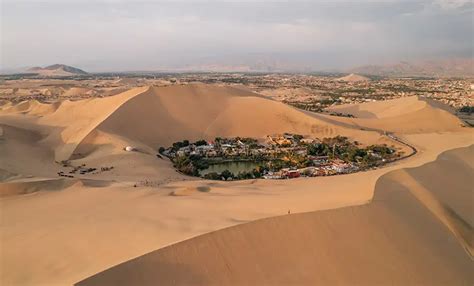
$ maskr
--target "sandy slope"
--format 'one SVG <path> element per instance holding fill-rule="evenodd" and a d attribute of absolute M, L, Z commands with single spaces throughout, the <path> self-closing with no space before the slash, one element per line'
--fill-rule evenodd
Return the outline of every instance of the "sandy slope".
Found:
<path fill-rule="evenodd" d="M 112 266 L 178 241 L 225 227 L 262 218 L 286 214 L 289 209 L 294 213 L 364 204 L 371 200 L 377 180 L 382 174 L 404 167 L 417 166 L 433 160 L 443 150 L 472 143 L 472 134 L 458 133 L 408 135 L 408 140 L 424 145 L 419 155 L 392 167 L 352 175 L 283 181 L 246 181 L 229 183 L 200 181 L 175 182 L 155 188 L 134 188 L 126 185 L 116 184 L 105 187 L 83 187 L 76 185 L 60 192 L 37 192 L 31 195 L 9 197 L 0 200 L 3 218 L 1 228 L 3 248 L 2 260 L 7 261 L 2 278 L 4 282 L 27 285 L 36 284 L 62 285 L 77 282 Z M 210 192 L 196 192 L 187 196 L 168 196 L 173 191 L 181 192 L 192 186 L 210 187 Z M 22 256 L 17 256 L 17 249 L 22 249 Z M 25 266 L 30 270 L 24 273 Z"/>
<path fill-rule="evenodd" d="M 69 158 L 73 153 L 78 144 L 105 119 L 112 114 L 119 107 L 131 98 L 147 89 L 148 88 L 135 88 L 116 96 L 97 99 L 90 99 L 76 102 L 64 101 L 56 111 L 43 117 L 38 120 L 38 124 L 48 126 L 55 127 L 44 141 L 44 143 L 54 147 L 56 160 L 64 160 Z"/>
<path fill-rule="evenodd" d="M 63 97 L 71 97 L 94 93 L 94 90 L 90 88 L 73 87 L 68 89 L 63 93 L 60 95 Z"/>
<path fill-rule="evenodd" d="M 373 103 L 350 105 L 343 105 L 333 109 L 342 112 L 353 113 L 362 117 L 358 118 L 351 118 L 331 116 L 315 114 L 313 116 L 335 124 L 339 123 L 345 126 L 357 126 L 362 129 L 369 130 L 375 129 L 393 132 L 403 134 L 409 134 L 439 132 L 444 131 L 461 131 L 463 124 L 456 116 L 445 110 L 439 108 L 439 104 L 436 104 L 430 100 L 423 100 L 416 97 L 404 98 Z"/>
<path fill-rule="evenodd" d="M 12 174 L 28 177 L 33 175 L 37 177 L 47 177 L 51 175 L 51 169 L 55 167 L 53 159 L 53 153 L 54 152 L 38 143 L 44 138 L 39 132 L 0 123 L 0 168 Z M 16 176 L 8 176 L 12 178 Z"/>
<path fill-rule="evenodd" d="M 75 164 L 84 164 L 95 167 L 114 165 L 120 167 L 114 171 L 118 180 L 124 180 L 123 174 L 128 174 L 127 180 L 136 174 L 142 179 L 155 172 L 162 182 L 169 175 L 169 165 L 155 159 L 156 150 L 161 146 L 168 146 L 173 142 L 185 139 L 193 140 L 212 139 L 218 136 L 240 136 L 263 137 L 270 134 L 292 132 L 318 137 L 342 135 L 356 139 L 360 142 L 370 144 L 381 142 L 393 144 L 376 132 L 363 131 L 318 119 L 286 105 L 263 97 L 240 88 L 224 87 L 199 84 L 162 87 L 140 87 L 111 97 L 72 101 L 67 100 L 51 104 L 44 104 L 34 101 L 26 101 L 0 111 L 0 123 L 40 135 L 41 139 L 34 141 L 35 148 L 41 148 L 49 157 L 50 164 L 37 173 L 33 171 L 37 168 L 27 168 L 25 163 L 9 160 L 9 164 L 15 164 L 15 173 L 39 176 L 55 176 L 60 166 L 51 166 L 52 162 L 73 159 Z M 122 148 L 130 145 L 139 148 L 143 153 L 123 155 Z M 130 168 L 134 166 L 150 166 L 150 168 Z M 135 160 L 138 164 L 133 164 L 126 158 Z M 12 134 L 9 143 L 16 140 Z"/>
<path fill-rule="evenodd" d="M 29 101 L 10 107 L 0 114 L 15 113 L 19 114 L 42 115 L 36 120 L 37 128 L 49 135 L 43 142 L 55 151 L 55 159 L 59 161 L 70 158 L 76 149 L 89 134 L 96 130 L 127 138 L 153 148 L 167 145 L 178 140 L 186 139 L 195 140 L 203 138 L 212 139 L 216 136 L 244 136 L 263 137 L 269 134 L 288 132 L 292 132 L 321 137 L 325 136 L 344 135 L 351 137 L 357 136 L 361 142 L 377 140 L 377 134 L 341 127 L 312 117 L 281 103 L 267 99 L 250 92 L 236 88 L 197 84 L 181 86 L 155 87 L 136 88 L 112 97 L 74 101 L 64 101 L 59 104 L 53 104 L 50 109 L 39 112 L 49 105 Z M 24 120 L 21 116 L 17 121 Z"/>
<path fill-rule="evenodd" d="M 166 146 L 185 137 L 191 140 L 204 139 L 212 139 L 218 136 L 249 136 L 257 138 L 276 133 L 291 132 L 322 137 L 340 135 L 367 137 L 373 140 L 376 135 L 333 125 L 306 115 L 301 112 L 281 103 L 257 96 L 253 93 L 241 89 L 198 84 L 152 88 L 147 91 L 134 97 L 124 104 L 98 126 L 99 130 L 123 136 L 146 144 L 151 147 Z"/>
<path fill-rule="evenodd" d="M 338 81 L 353 82 L 361 82 L 370 81 L 370 78 L 360 75 L 352 73 L 348 75 L 337 79 Z"/>
<path fill-rule="evenodd" d="M 472 285 L 474 281 L 472 271 L 474 264 L 459 242 L 446 228 L 439 212 L 432 212 L 427 199 L 419 196 L 419 189 L 407 182 L 398 180 L 400 175 L 407 172 L 415 181 L 429 184 L 425 191 L 434 196 L 434 201 L 442 205 L 465 205 L 451 210 L 453 215 L 465 208 L 466 196 L 472 195 L 472 190 L 465 187 L 451 189 L 451 197 L 442 197 L 447 194 L 446 185 L 461 180 L 467 184 L 474 174 L 471 163 L 474 158 L 474 144 L 470 147 L 448 152 L 439 157 L 437 161 L 414 169 L 394 171 L 383 176 L 378 180 L 373 201 L 369 205 L 270 218 L 214 232 L 173 245 L 132 260 L 83 281 L 79 285 L 197 285 L 422 285 Z M 436 177 L 426 181 L 426 176 L 432 175 L 432 167 L 449 172 L 446 177 Z M 472 211 L 458 216 L 472 220 Z M 465 238 L 472 238 L 473 232 L 470 226 Z"/>
<path fill-rule="evenodd" d="M 55 104 L 43 104 L 35 100 L 24 101 L 19 103 L 15 105 L 10 105 L 12 104 L 2 106 L 2 113 L 6 114 L 11 113 L 15 113 L 28 114 L 40 116 L 54 112 L 58 108 L 60 104 L 59 103 Z"/>
<path fill-rule="evenodd" d="M 427 106 L 426 102 L 418 99 L 415 95 L 411 97 L 401 98 L 388 101 L 379 101 L 360 104 L 338 105 L 328 108 L 328 110 L 333 111 L 354 115 L 358 118 L 375 118 L 398 117 L 404 115 L 408 113 L 419 111 Z"/>
<path fill-rule="evenodd" d="M 108 98 L 61 102 L 42 112 L 36 112 L 41 105 L 32 104 L 14 111 L 8 103 L 0 112 L 0 185 L 0 191 L 5 197 L 0 199 L 2 283 L 20 285 L 44 284 L 51 285 L 71 284 L 118 264 L 175 242 L 222 228 L 258 219 L 286 214 L 289 208 L 293 213 L 361 205 L 370 201 L 378 178 L 392 170 L 418 166 L 434 160 L 439 153 L 449 149 L 466 146 L 473 143 L 473 130 L 459 127 L 460 122 L 450 114 L 429 104 L 402 115 L 402 108 L 386 106 L 394 116 L 377 119 L 348 119 L 305 113 L 240 89 L 199 85 L 139 88 Z M 156 147 L 178 140 L 208 138 L 219 136 L 247 136 L 262 137 L 271 133 L 294 132 L 320 137 L 324 136 L 345 135 L 368 144 L 378 142 L 394 143 L 377 132 L 360 130 L 361 128 L 399 131 L 396 135 L 415 145 L 420 150 L 416 156 L 383 169 L 343 176 L 283 181 L 245 181 L 237 182 L 193 181 L 175 172 L 170 163 L 155 156 Z M 74 165 L 115 166 L 112 172 L 59 181 L 56 173 L 60 165 L 53 161 L 71 158 Z M 445 224 L 462 236 L 466 229 L 446 213 Z M 465 213 L 468 206 L 447 201 L 456 212 Z M 122 152 L 124 144 L 139 147 L 141 152 Z M 145 180 L 155 187 L 132 186 Z M 375 114 L 379 107 L 361 108 Z M 411 102 L 395 102 L 402 105 L 418 104 L 413 98 Z M 440 193 L 436 200 L 446 200 Z M 429 212 L 440 213 L 436 207 Z"/>

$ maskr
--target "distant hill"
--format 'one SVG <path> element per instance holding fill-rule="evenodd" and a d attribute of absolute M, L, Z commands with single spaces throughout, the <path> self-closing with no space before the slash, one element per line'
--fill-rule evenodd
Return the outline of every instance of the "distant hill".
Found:
<path fill-rule="evenodd" d="M 43 68 L 41 67 L 36 67 L 30 68 L 26 71 L 29 73 L 36 73 L 43 76 L 67 76 L 80 75 L 84 75 L 88 74 L 88 73 L 80 69 L 62 64 L 55 64 Z"/>
<path fill-rule="evenodd" d="M 414 77 L 474 77 L 474 59 L 452 59 L 450 60 L 424 61 L 416 62 L 410 62 L 402 61 L 398 63 L 389 65 L 371 65 L 359 67 L 349 70 L 349 72 L 369 75 L 380 76 Z"/>
<path fill-rule="evenodd" d="M 367 77 L 352 73 L 352 74 L 336 79 L 339 81 L 352 82 L 356 82 L 369 81 L 371 80 Z"/>

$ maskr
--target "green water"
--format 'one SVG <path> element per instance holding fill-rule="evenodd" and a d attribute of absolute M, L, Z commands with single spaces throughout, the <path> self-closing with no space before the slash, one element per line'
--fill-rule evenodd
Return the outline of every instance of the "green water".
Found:
<path fill-rule="evenodd" d="M 243 162 L 226 162 L 210 165 L 209 168 L 200 171 L 200 175 L 203 175 L 214 172 L 216 173 L 220 173 L 225 170 L 229 170 L 231 172 L 236 175 L 241 172 L 248 172 L 265 163 L 263 162 L 245 161 Z"/>

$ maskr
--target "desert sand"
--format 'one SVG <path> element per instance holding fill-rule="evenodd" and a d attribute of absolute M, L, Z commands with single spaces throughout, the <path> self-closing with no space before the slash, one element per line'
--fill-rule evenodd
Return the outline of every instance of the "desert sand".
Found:
<path fill-rule="evenodd" d="M 338 81 L 351 82 L 363 82 L 370 81 L 370 78 L 360 75 L 352 73 L 348 75 L 337 79 Z"/>
<path fill-rule="evenodd" d="M 472 268 L 474 264 L 463 248 L 439 221 L 443 215 L 425 206 L 433 202 L 417 195 L 422 187 L 450 217 L 460 223 L 453 226 L 457 231 L 474 218 L 471 212 L 465 212 L 466 202 L 472 191 L 466 182 L 471 180 L 474 157 L 474 145 L 470 147 L 442 153 L 435 162 L 411 169 L 396 170 L 382 176 L 377 183 L 372 203 L 363 206 L 349 207 L 332 210 L 274 217 L 213 232 L 158 250 L 125 263 L 83 281 L 77 285 L 153 285 L 158 281 L 166 285 L 384 285 L 388 283 L 396 285 L 468 285 L 472 283 Z M 447 195 L 446 180 L 439 177 L 431 179 L 433 167 L 456 180 L 461 180 L 465 184 L 456 195 L 464 198 L 457 199 Z M 462 164 L 470 164 L 471 172 L 455 172 Z M 468 229 L 465 238 L 472 248 L 472 229 Z M 411 181 L 421 186 L 413 187 Z M 399 180 L 406 176 L 410 180 Z M 430 189 L 441 193 L 431 193 Z M 450 156 L 454 160 L 446 160 Z"/>
<path fill-rule="evenodd" d="M 383 101 L 368 102 L 363 104 L 343 105 L 339 105 L 328 108 L 328 110 L 333 111 L 341 112 L 342 113 L 351 114 L 358 118 L 387 118 L 401 116 L 412 112 L 416 112 L 421 110 L 428 104 L 424 101 L 420 100 L 416 97 L 408 97 L 406 98 L 402 98 L 391 100 L 389 104 Z"/>
<path fill-rule="evenodd" d="M 468 236 L 472 234 L 472 219 L 468 217 L 469 202 L 464 201 L 469 191 L 455 187 L 456 197 L 448 196 L 443 188 L 473 174 L 472 167 L 456 153 L 446 153 L 463 177 L 447 175 L 442 183 L 423 185 L 423 174 L 417 174 L 416 167 L 425 168 L 444 151 L 472 145 L 474 132 L 450 113 L 415 97 L 355 108 L 371 114 L 368 118 L 342 118 L 304 112 L 242 89 L 196 84 L 161 87 L 139 87 L 111 97 L 44 104 L 26 101 L 18 104 L 4 103 L 0 110 L 1 282 L 7 285 L 70 285 L 97 274 L 85 284 L 103 281 L 136 281 L 134 273 L 162 267 L 169 270 L 167 265 L 153 266 L 154 261 L 168 262 L 185 261 L 190 265 L 168 271 L 166 275 L 145 275 L 146 283 L 167 285 L 178 276 L 200 284 L 252 284 L 252 278 L 260 284 L 274 284 L 278 281 L 345 284 L 350 280 L 378 284 L 384 276 L 375 275 L 374 263 L 388 259 L 381 272 L 394 284 L 428 284 L 435 281 L 472 284 L 472 278 L 465 274 L 471 267 Z M 237 136 L 263 137 L 269 134 L 291 132 L 317 137 L 343 135 L 366 144 L 389 143 L 401 148 L 406 148 L 382 134 L 390 130 L 420 151 L 414 156 L 377 170 L 333 177 L 304 178 L 284 181 L 262 180 L 227 182 L 197 180 L 175 172 L 170 162 L 155 156 L 157 148 L 179 140 Z M 75 165 L 114 166 L 112 171 L 69 178 L 58 177 L 56 173 L 63 168 L 59 162 L 65 160 Z M 253 254 L 239 250 L 243 234 L 249 231 L 249 241 L 259 246 L 264 238 L 269 247 Z M 237 258 L 220 275 L 211 275 L 225 258 Z M 246 268 L 247 261 L 259 253 L 261 268 Z M 203 261 L 195 255 L 200 240 L 209 259 Z M 247 271 L 249 280 L 235 281 L 238 271 Z M 366 262 L 359 274 L 351 267 L 361 259 Z M 211 240 L 216 239 L 230 245 L 225 251 Z M 123 152 L 123 146 L 135 146 L 141 152 Z M 319 276 L 295 271 L 306 266 Z M 407 191 L 399 191 L 401 182 L 408 182 Z M 297 224 L 294 234 L 290 235 L 288 225 Z M 363 248 L 371 245 L 375 246 L 364 256 Z M 397 251 L 391 239 L 401 240 Z M 126 263 L 102 274 L 98 274 L 120 263 Z M 194 253 L 179 254 L 189 248 L 194 249 Z M 328 244 L 335 248 L 334 253 L 326 251 Z M 444 270 L 436 256 L 443 256 Z M 472 148 L 457 151 L 472 154 Z M 428 277 L 428 269 L 439 275 Z M 293 268 L 280 270 L 293 262 Z M 318 254 L 322 256 L 318 261 L 311 260 Z M 460 215 L 463 223 L 452 212 Z M 235 228 L 220 229 L 241 224 Z"/>

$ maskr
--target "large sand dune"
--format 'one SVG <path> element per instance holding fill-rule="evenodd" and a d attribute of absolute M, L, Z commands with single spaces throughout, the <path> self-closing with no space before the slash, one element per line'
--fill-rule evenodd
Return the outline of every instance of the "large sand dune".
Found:
<path fill-rule="evenodd" d="M 413 112 L 418 111 L 426 107 L 427 103 L 421 100 L 415 96 L 411 96 L 413 97 L 401 98 L 388 101 L 378 101 L 359 104 L 342 105 L 338 105 L 328 108 L 328 110 L 340 112 L 348 114 L 352 114 L 358 118 L 381 118 L 401 116 L 405 114 Z"/>
<path fill-rule="evenodd" d="M 325 270 L 327 274 L 313 281 L 341 283 L 366 279 L 372 265 L 385 259 L 381 272 L 394 284 L 444 281 L 467 282 L 465 254 L 473 249 L 469 241 L 473 221 L 468 212 L 472 208 L 467 187 L 459 182 L 472 177 L 472 166 L 463 152 L 443 155 L 451 165 L 426 165 L 420 169 L 409 169 L 387 175 L 377 183 L 379 176 L 398 169 L 418 166 L 433 161 L 440 152 L 473 144 L 472 129 L 460 128 L 460 121 L 449 113 L 417 98 L 362 105 L 359 109 L 376 115 L 369 118 L 342 118 L 304 112 L 239 88 L 195 84 L 136 88 L 111 97 L 72 101 L 64 100 L 49 105 L 29 100 L 16 105 L 6 101 L 0 108 L 0 129 L 1 285 L 70 285 L 118 264 L 179 241 L 245 222 L 286 214 L 326 210 L 331 211 L 281 217 L 241 226 L 257 232 L 249 235 L 249 242 L 259 246 L 263 238 L 269 245 L 256 254 L 274 255 L 277 265 L 256 259 L 260 268 L 251 269 L 240 263 L 254 256 L 244 250 L 240 259 L 236 247 L 212 249 L 214 236 L 235 247 L 245 243 L 230 229 L 196 239 L 203 242 L 203 253 L 211 258 L 203 262 L 192 253 L 175 255 L 162 253 L 189 247 L 191 252 L 201 252 L 192 239 L 152 255 L 166 262 L 179 258 L 189 262 L 190 275 L 199 271 L 198 282 L 231 283 L 237 269 L 262 282 L 299 281 L 310 277 L 296 267 L 307 265 Z M 193 180 L 176 172 L 168 160 L 156 158 L 156 149 L 178 140 L 212 139 L 217 136 L 242 136 L 263 137 L 272 133 L 293 132 L 318 137 L 345 135 L 366 144 L 380 143 L 397 144 L 380 131 L 392 131 L 419 150 L 415 156 L 380 169 L 348 175 L 318 178 L 305 178 L 285 181 L 263 180 L 228 182 Z M 61 165 L 54 161 L 67 160 L 73 165 L 114 166 L 112 171 L 69 179 L 56 176 Z M 205 270 L 215 270 L 222 261 L 210 254 L 217 252 L 238 260 L 229 262 L 232 267 L 215 276 L 215 280 L 208 280 Z M 111 279 L 113 269 L 86 282 Z M 290 265 L 273 279 L 267 270 Z M 182 272 L 180 268 L 171 271 L 165 280 L 146 280 L 166 282 Z M 120 275 L 126 282 L 137 268 L 132 267 Z M 136 146 L 140 152 L 123 152 L 123 146 Z M 376 182 L 378 186 L 374 204 L 358 207 L 372 201 Z M 441 270 L 435 256 L 442 257 L 446 268 Z M 140 258 L 136 262 L 145 271 L 149 265 Z M 381 281 L 381 276 L 372 270 L 373 283 Z M 436 178 L 444 181 L 430 180 L 431 173 L 447 174 Z M 425 277 L 430 266 L 437 275 L 432 278 Z M 357 274 L 352 263 L 361 263 L 362 270 Z M 297 226 L 294 237 L 289 231 L 292 225 Z M 246 232 L 237 228 L 239 236 Z M 302 252 L 315 254 L 305 257 Z M 276 256 L 280 251 L 286 258 Z M 388 258 L 378 257 L 385 252 Z M 350 242 L 344 238 L 355 236 Z M 314 256 L 323 258 L 313 262 Z M 182 279 L 191 279 L 183 273 Z"/>
<path fill-rule="evenodd" d="M 48 159 L 50 163 L 73 159 L 82 159 L 76 163 L 87 163 L 88 159 L 98 162 L 109 162 L 122 167 L 124 162 L 118 154 L 122 153 L 122 148 L 129 145 L 137 147 L 152 158 L 160 146 L 168 146 L 173 142 L 185 139 L 191 140 L 212 139 L 218 136 L 247 136 L 261 138 L 274 133 L 292 132 L 317 137 L 326 137 L 341 135 L 356 138 L 360 142 L 370 144 L 387 140 L 376 132 L 362 131 L 356 128 L 343 126 L 324 121 L 278 102 L 267 99 L 259 95 L 240 88 L 223 87 L 199 84 L 162 87 L 139 87 L 111 97 L 71 101 L 67 100 L 49 104 L 43 104 L 36 101 L 27 101 L 4 108 L 0 113 L 0 121 L 10 126 L 41 135 L 41 140 L 34 140 L 35 149 L 44 149 L 43 154 L 54 154 Z M 44 176 L 44 172 L 36 173 L 27 168 L 27 175 L 39 175 Z M 52 175 L 57 171 L 52 167 L 42 169 Z M 122 174 L 128 172 L 129 170 L 122 170 Z M 14 135 L 9 141 L 15 141 Z M 158 168 L 166 173 L 163 168 Z M 132 170 L 135 174 L 137 169 Z"/>
<path fill-rule="evenodd" d="M 430 100 L 416 97 L 409 97 L 405 98 L 369 103 L 349 105 L 343 105 L 329 109 L 336 111 L 346 113 L 353 114 L 358 118 L 352 118 L 329 116 L 314 114 L 320 119 L 324 118 L 330 122 L 357 127 L 368 130 L 380 130 L 394 132 L 402 134 L 427 133 L 435 132 L 458 131 L 462 129 L 463 123 L 454 115 L 444 109 L 439 108 L 441 104 L 437 104 Z"/>
<path fill-rule="evenodd" d="M 363 82 L 370 81 L 370 78 L 360 75 L 352 73 L 350 74 L 340 78 L 337 78 L 338 81 L 351 82 Z"/>
<path fill-rule="evenodd" d="M 253 93 L 238 88 L 210 86 L 210 85 L 195 84 L 191 85 L 151 88 L 129 100 L 119 108 L 99 125 L 98 129 L 123 136 L 146 144 L 153 147 L 164 146 L 185 138 L 195 140 L 203 138 L 212 139 L 217 136 L 248 136 L 257 138 L 276 133 L 291 132 L 322 137 L 327 136 L 335 136 L 336 134 L 353 136 L 357 132 L 313 118 L 284 104 L 264 98 Z"/>
<path fill-rule="evenodd" d="M 419 191 L 398 180 L 400 173 L 407 172 L 414 179 L 429 184 L 426 190 L 434 195 L 440 205 L 451 204 L 452 213 L 472 220 L 472 213 L 457 214 L 465 209 L 466 195 L 472 195 L 472 191 L 465 187 L 451 189 L 451 196 L 445 202 L 446 185 L 458 181 L 469 182 L 474 174 L 472 165 L 474 147 L 467 148 L 444 154 L 435 162 L 410 170 L 393 171 L 378 180 L 373 202 L 364 206 L 350 207 L 334 210 L 275 217 L 237 226 L 200 236 L 162 249 L 132 260 L 83 281 L 78 285 L 275 285 L 472 285 L 474 281 L 472 271 L 474 264 L 460 242 L 451 233 L 437 213 L 428 207 L 429 202 L 415 194 Z M 426 180 L 433 167 L 456 174 L 452 176 L 437 177 Z M 472 226 L 468 223 L 467 238 L 473 238 Z"/>
<path fill-rule="evenodd" d="M 320 137 L 330 137 L 338 134 L 353 137 L 357 136 L 361 142 L 377 140 L 378 135 L 332 124 L 307 115 L 302 112 L 281 103 L 267 99 L 244 89 L 197 84 L 180 86 L 136 88 L 112 97 L 74 101 L 65 101 L 55 104 L 43 104 L 27 101 L 4 110 L 4 114 L 16 113 L 41 116 L 35 121 L 37 129 L 49 135 L 42 142 L 55 152 L 55 160 L 59 161 L 69 159 L 84 140 L 89 141 L 88 135 L 97 136 L 96 130 L 131 140 L 155 149 L 183 139 L 195 140 L 202 139 L 212 139 L 217 136 L 248 136 L 257 138 L 276 133 L 291 132 Z"/>

